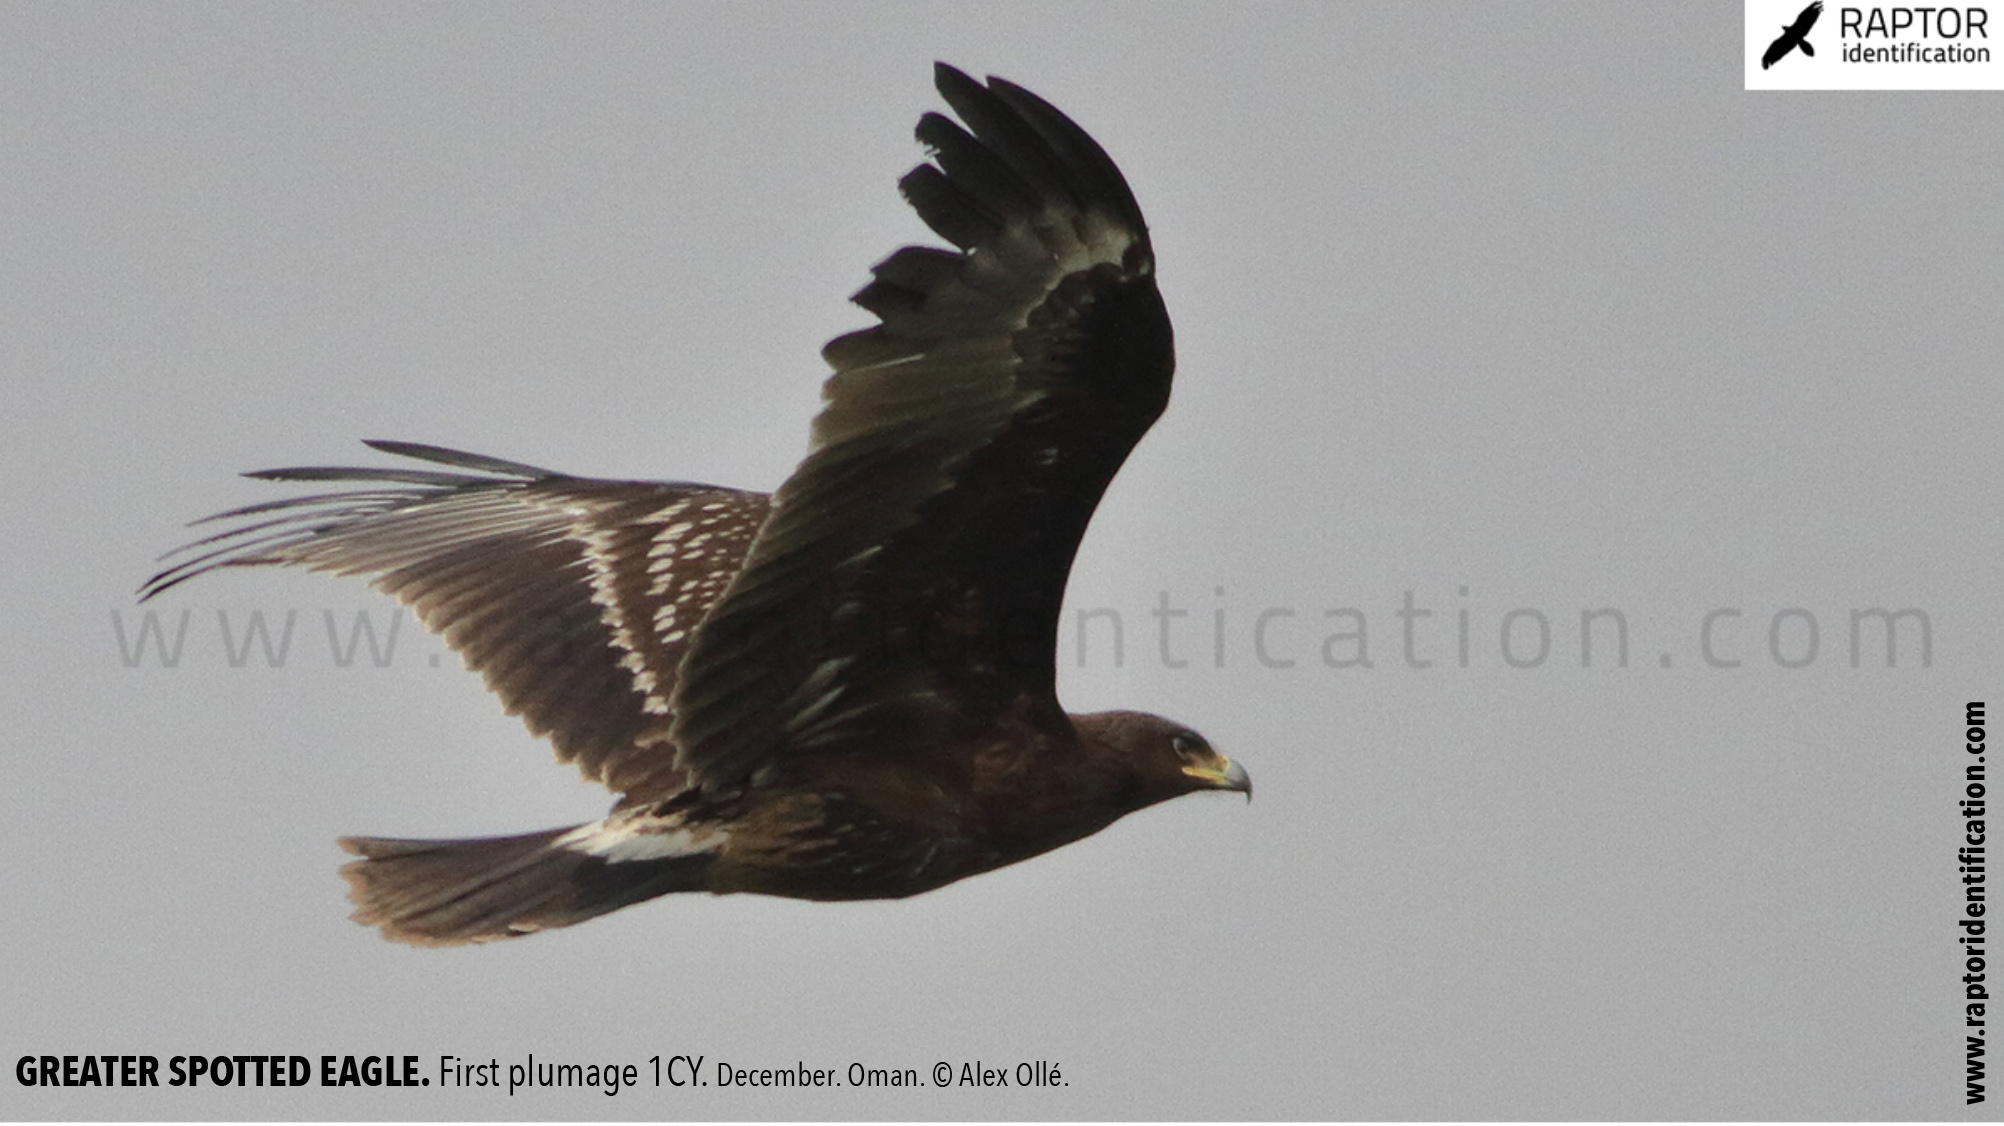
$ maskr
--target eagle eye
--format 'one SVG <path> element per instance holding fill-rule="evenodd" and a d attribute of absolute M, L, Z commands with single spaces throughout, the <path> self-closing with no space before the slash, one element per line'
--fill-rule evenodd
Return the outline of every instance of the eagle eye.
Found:
<path fill-rule="evenodd" d="M 1202 737 L 1194 732 L 1188 730 L 1177 732 L 1172 738 L 1172 749 L 1182 755 L 1189 755 L 1206 749 L 1206 744 Z"/>

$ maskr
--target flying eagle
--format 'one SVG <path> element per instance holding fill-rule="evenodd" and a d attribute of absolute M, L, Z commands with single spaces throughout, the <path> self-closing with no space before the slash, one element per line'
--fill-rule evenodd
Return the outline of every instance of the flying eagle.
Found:
<path fill-rule="evenodd" d="M 590 479 L 432 446 L 373 440 L 371 447 L 430 467 L 277 469 L 248 474 L 262 480 L 340 482 L 341 490 L 257 504 L 211 517 L 234 526 L 171 554 L 184 557 L 141 587 L 144 599 L 219 567 L 285 565 L 363 577 L 413 610 L 564 760 L 620 796 L 603 820 L 517 836 L 453 840 L 343 838 L 355 918 L 402 942 L 440 944 L 492 940 L 570 924 L 673 891 L 748 892 L 823 901 L 905 897 L 1072 843 L 1143 807 L 1195 790 L 1251 791 L 1248 774 L 1183 724 L 1132 710 L 1068 716 L 1055 697 L 1055 642 L 1063 588 L 1081 536 L 1110 479 L 1167 403 L 1173 367 L 1172 336 L 1142 215 L 1117 166 L 1081 128 L 1038 96 L 998 78 L 983 84 L 941 63 L 935 86 L 963 124 L 927 112 L 916 129 L 931 157 L 898 183 L 927 226 L 956 248 L 904 247 L 883 260 L 853 300 L 881 322 L 828 343 L 829 377 L 807 457 L 772 496 L 703 484 Z"/>
<path fill-rule="evenodd" d="M 1768 69 L 1798 46 L 1805 55 L 1813 57 L 1815 53 L 1813 47 L 1806 39 L 1807 34 L 1819 18 L 1823 7 L 1822 0 L 1815 0 L 1801 11 L 1792 25 L 1784 26 L 1782 34 L 1769 45 L 1762 58 L 1762 69 Z"/>

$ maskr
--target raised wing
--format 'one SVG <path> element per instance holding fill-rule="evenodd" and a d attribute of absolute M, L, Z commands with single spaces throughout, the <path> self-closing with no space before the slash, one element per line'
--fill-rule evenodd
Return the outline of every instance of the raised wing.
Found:
<path fill-rule="evenodd" d="M 189 557 L 150 579 L 141 592 L 147 598 L 212 569 L 237 566 L 290 565 L 337 574 L 371 576 L 375 587 L 410 607 L 422 623 L 445 639 L 534 734 L 550 736 L 560 761 L 575 762 L 583 775 L 639 802 L 666 796 L 686 783 L 669 743 L 676 672 L 695 629 L 737 571 L 769 507 L 765 495 L 700 485 L 586 479 L 476 455 L 404 443 L 370 442 L 374 448 L 478 473 L 407 469 L 301 468 L 249 474 L 271 480 L 369 482 L 369 487 L 253 505 L 208 519 L 238 521 L 237 526 L 175 552 Z"/>
<path fill-rule="evenodd" d="M 1166 403 L 1174 363 L 1170 324 L 1153 279 L 1153 258 L 1141 213 L 1116 166 L 1080 128 L 1037 96 L 996 78 L 983 85 L 941 64 L 935 84 L 967 127 L 927 113 L 916 131 L 934 156 L 899 182 L 906 199 L 956 251 L 907 246 L 883 261 L 854 300 L 880 318 L 879 326 L 833 340 L 823 352 L 833 369 L 807 458 L 774 496 L 774 509 L 738 578 L 696 637 L 676 699 L 675 739 L 698 782 L 729 788 L 777 757 L 837 742 L 891 756 L 928 753 L 943 723 L 984 726 L 1032 699 L 1053 701 L 1056 622 L 1075 548 L 1109 480 Z"/>
<path fill-rule="evenodd" d="M 1823 6 L 1821 0 L 1813 0 L 1798 16 L 1797 20 L 1788 30 L 1795 39 L 1802 40 L 1813 27 L 1820 16 Z"/>

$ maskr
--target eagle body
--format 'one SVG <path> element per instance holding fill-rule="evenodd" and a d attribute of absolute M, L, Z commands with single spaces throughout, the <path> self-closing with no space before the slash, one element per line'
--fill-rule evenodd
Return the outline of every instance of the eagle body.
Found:
<path fill-rule="evenodd" d="M 1198 790 L 1251 791 L 1247 774 L 1183 724 L 1138 711 L 1069 715 L 1055 696 L 1055 644 L 1064 588 L 1080 539 L 1107 484 L 1167 403 L 1175 358 L 1144 219 L 1117 167 L 1084 131 L 1045 101 L 999 78 L 983 84 L 941 64 L 935 83 L 962 123 L 928 112 L 916 132 L 933 157 L 899 181 L 904 197 L 952 248 L 905 247 L 879 263 L 855 301 L 880 321 L 826 345 L 831 374 L 806 459 L 773 495 L 695 483 L 597 480 L 431 445 L 370 441 L 406 463 L 386 468 L 313 467 L 257 471 L 257 479 L 338 483 L 335 491 L 254 504 L 210 519 L 231 521 L 141 588 L 147 598 L 219 567 L 283 565 L 368 577 L 447 641 L 559 756 L 621 796 L 603 820 L 523 835 L 452 840 L 346 837 L 355 919 L 421 945 L 484 941 L 566 926 L 645 899 L 688 890 L 842 900 L 905 898 L 1072 843 L 1145 806 Z"/>

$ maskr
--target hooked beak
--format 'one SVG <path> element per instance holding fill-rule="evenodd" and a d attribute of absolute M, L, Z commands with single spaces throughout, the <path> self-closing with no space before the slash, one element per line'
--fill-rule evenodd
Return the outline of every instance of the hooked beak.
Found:
<path fill-rule="evenodd" d="M 1221 755 L 1214 763 L 1183 766 L 1183 773 L 1199 782 L 1206 788 L 1244 793 L 1249 803 L 1252 793 L 1252 784 L 1248 773 L 1241 765 Z"/>

